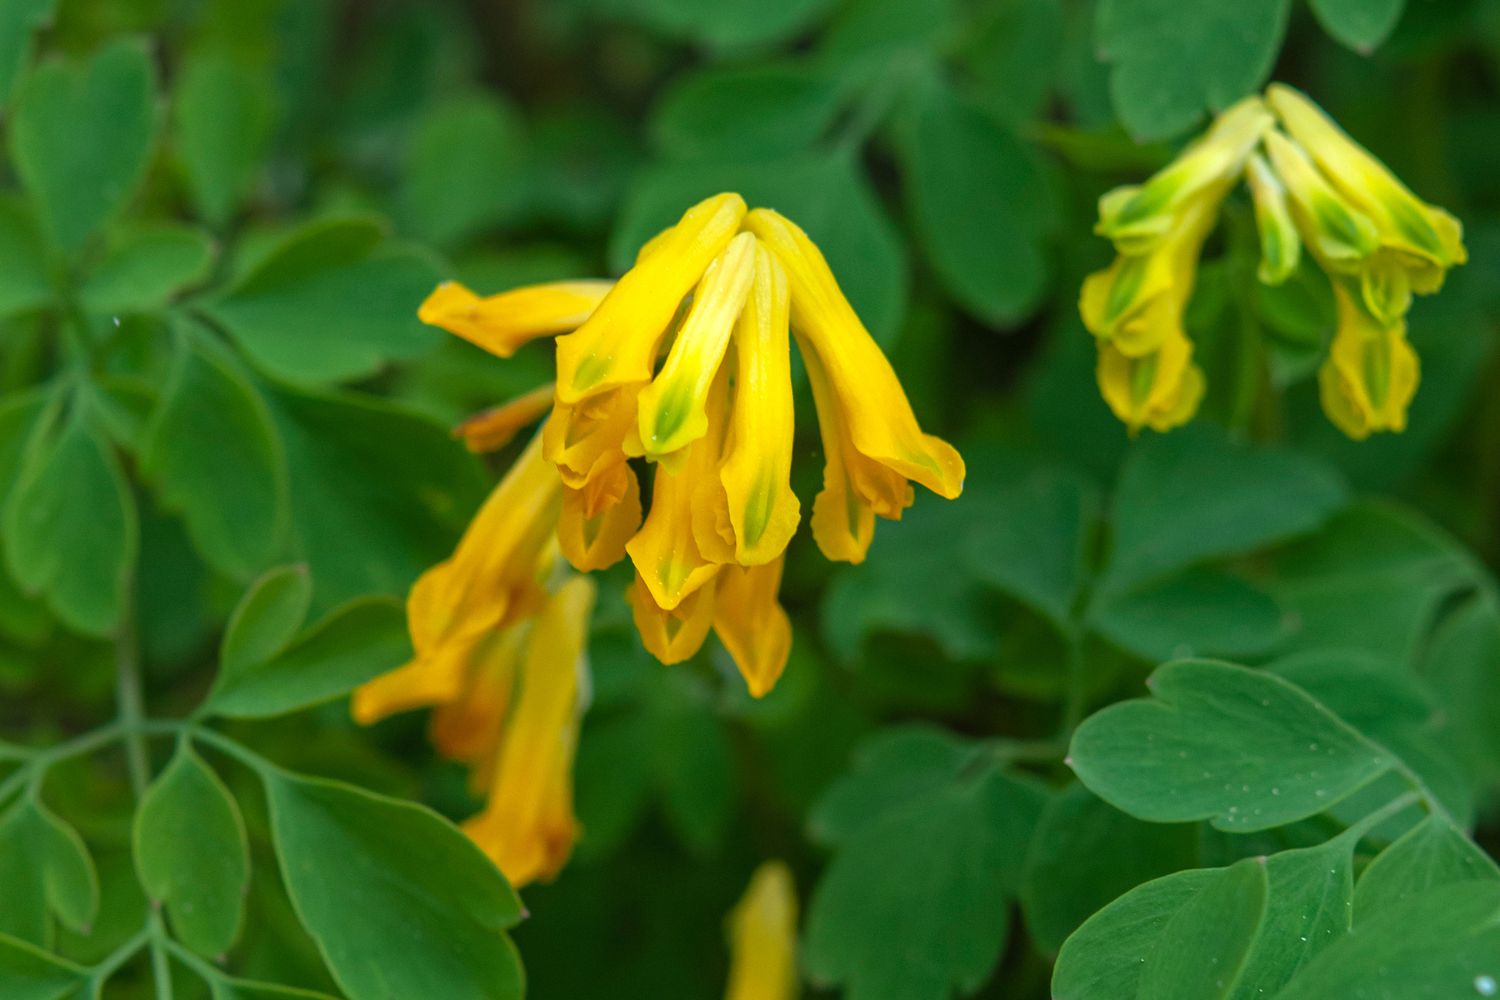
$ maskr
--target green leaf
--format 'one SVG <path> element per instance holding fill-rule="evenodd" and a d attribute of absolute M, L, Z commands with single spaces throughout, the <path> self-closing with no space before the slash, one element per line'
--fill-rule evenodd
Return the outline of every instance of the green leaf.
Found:
<path fill-rule="evenodd" d="M 1277 995 L 1275 1000 L 1326 1000 L 1330 997 L 1359 997 L 1371 1000 L 1412 1000 L 1416 998 L 1463 998 L 1484 996 L 1500 950 L 1500 881 L 1454 883 L 1403 901 L 1383 910 L 1322 952 Z"/>
<path fill-rule="evenodd" d="M 691 0 L 641 0 L 621 5 L 621 11 L 664 32 L 701 41 L 713 49 L 738 49 L 769 44 L 786 38 L 807 28 L 832 5 L 833 0 L 723 0 L 707 5 Z"/>
<path fill-rule="evenodd" d="M 1343 720 L 1367 735 L 1397 728 L 1424 726 L 1437 710 L 1434 698 L 1419 678 L 1406 671 L 1393 668 L 1387 661 L 1368 653 L 1355 650 L 1311 650 L 1283 657 L 1266 665 L 1266 669 L 1290 681 L 1332 710 Z"/>
<path fill-rule="evenodd" d="M 206 335 L 189 327 L 184 330 L 169 379 L 144 438 L 141 459 L 143 474 L 156 486 L 163 508 L 182 513 L 193 542 L 211 565 L 233 578 L 243 578 L 266 566 L 283 548 L 290 514 L 285 454 L 267 402 L 226 352 Z"/>
<path fill-rule="evenodd" d="M 226 627 L 220 649 L 221 672 L 235 673 L 270 660 L 289 646 L 305 622 L 312 600 L 312 583 L 305 566 L 288 566 L 269 570 L 253 583 L 237 605 Z"/>
<path fill-rule="evenodd" d="M 406 229 L 440 244 L 458 243 L 515 213 L 524 194 L 521 182 L 524 146 L 523 127 L 515 110 L 492 95 L 476 94 L 455 98 L 435 107 L 418 124 L 409 146 L 400 199 Z"/>
<path fill-rule="evenodd" d="M 223 295 L 206 304 L 207 311 L 232 334 L 253 361 L 274 376 L 295 382 L 329 382 L 353 379 L 372 374 L 390 360 L 413 357 L 433 347 L 439 335 L 416 320 L 416 309 L 440 278 L 436 265 L 424 252 L 392 245 L 380 246 L 382 229 L 368 218 L 335 218 L 306 223 L 285 236 Z"/>
<path fill-rule="evenodd" d="M 143 178 L 150 155 L 156 124 L 154 68 L 146 45 L 139 40 L 123 39 L 109 44 L 82 66 L 53 60 L 38 68 L 22 88 L 10 134 L 13 162 L 54 243 L 66 254 L 75 257 L 88 238 L 126 204 Z"/>
<path fill-rule="evenodd" d="M 246 194 L 260 168 L 272 129 L 272 96 L 267 81 L 223 54 L 211 52 L 189 56 L 177 77 L 173 95 L 173 145 L 185 175 L 188 191 L 199 215 L 216 230 L 225 226 Z"/>
<path fill-rule="evenodd" d="M 904 188 L 918 234 L 938 276 L 958 303 L 987 323 L 1012 326 L 1036 309 L 1049 279 L 1045 245 L 1058 218 L 1051 189 L 1040 159 L 1011 131 L 937 80 L 916 90 L 908 141 L 903 146 Z"/>
<path fill-rule="evenodd" d="M 429 809 L 345 785 L 270 769 L 262 774 L 270 807 L 272 831 L 284 881 L 299 919 L 316 941 L 336 982 L 351 1000 L 386 1000 L 393 997 L 443 997 L 503 1000 L 522 996 L 523 980 L 519 959 L 504 930 L 520 921 L 521 905 L 501 874 L 466 836 Z"/>
<path fill-rule="evenodd" d="M 1493 723 L 1500 715 L 1500 685 L 1495 682 L 1493 665 L 1500 661 L 1500 606 L 1493 591 L 1487 590 L 1451 613 L 1423 652 L 1419 668 L 1440 701 L 1450 724 L 1449 742 L 1474 774 L 1481 776 L 1491 788 L 1500 786 L 1500 728 Z"/>
<path fill-rule="evenodd" d="M 341 696 L 361 684 L 408 662 L 412 655 L 403 604 L 389 597 L 368 597 L 345 604 L 311 626 L 289 646 L 265 660 L 242 663 L 237 660 L 224 664 L 206 708 L 215 715 L 242 718 L 260 718 L 290 713 Z"/>
<path fill-rule="evenodd" d="M 853 0 L 844 6 L 822 40 L 821 53 L 841 59 L 857 56 L 860 65 L 887 68 L 900 65 L 935 53 L 956 29 L 960 22 L 956 3 L 951 0 L 929 0 L 923 3 L 910 3 L 903 0 Z"/>
<path fill-rule="evenodd" d="M 1218 829 L 1236 832 L 1264 830 L 1315 815 L 1396 766 L 1392 758 L 1294 685 L 1273 675 L 1223 663 L 1190 660 L 1169 663 L 1157 669 L 1148 682 L 1153 697 L 1111 705 L 1084 721 L 1073 737 L 1069 762 L 1084 784 L 1106 801 L 1141 819 L 1162 823 L 1207 819 Z"/>
<path fill-rule="evenodd" d="M 863 751 L 855 771 L 832 788 L 812 819 L 814 832 L 838 847 L 814 892 L 808 916 L 803 964 L 816 984 L 841 984 L 850 1000 L 935 1000 L 973 991 L 989 977 L 1005 944 L 1009 922 L 1009 901 L 1019 889 L 1022 860 L 1044 797 L 1034 784 L 1005 774 L 991 761 L 976 758 L 974 749 L 943 735 L 921 730 L 885 733 Z"/>
<path fill-rule="evenodd" d="M 1340 43 L 1362 54 L 1370 54 L 1387 39 L 1400 19 L 1405 6 L 1405 0 L 1310 0 L 1312 11 L 1325 30 Z"/>
<path fill-rule="evenodd" d="M 0 885 L 5 886 L 5 905 L 0 907 L 0 932 L 39 946 L 49 946 L 52 935 L 49 913 L 70 929 L 86 933 L 99 908 L 99 884 L 94 865 L 80 836 L 33 795 L 25 794 L 0 815 Z"/>
<path fill-rule="evenodd" d="M 14 197 L 0 198 L 0 259 L 6 263 L 0 271 L 0 317 L 7 317 L 43 308 L 52 302 L 53 294 L 44 245 L 32 212 L 24 202 Z"/>
<path fill-rule="evenodd" d="M 1362 925 L 1373 917 L 1418 897 L 1435 888 L 1457 882 L 1490 880 L 1500 882 L 1500 866 L 1442 815 L 1429 816 L 1378 855 L 1361 876 L 1354 897 L 1355 919 Z"/>
<path fill-rule="evenodd" d="M 1246 859 L 1224 870 L 1219 878 L 1204 886 L 1193 898 L 1168 919 L 1162 930 L 1163 941 L 1171 941 L 1171 947 L 1158 946 L 1146 957 L 1141 973 L 1140 994 L 1149 997 L 1190 997 L 1212 1000 L 1230 997 L 1239 979 L 1264 919 L 1269 888 L 1264 860 Z"/>
<path fill-rule="evenodd" d="M 113 241 L 106 255 L 89 273 L 81 290 L 82 305 L 95 314 L 105 315 L 153 310 L 162 306 L 178 291 L 207 277 L 212 266 L 215 245 L 207 235 L 196 229 L 169 223 L 157 223 L 130 229 Z"/>
<path fill-rule="evenodd" d="M 91 635 L 105 635 L 115 627 L 124 608 L 128 581 L 137 554 L 139 533 L 134 498 L 113 451 L 90 417 L 91 402 L 86 388 L 78 390 L 60 428 L 47 428 L 31 446 L 3 514 L 5 554 L 11 574 L 26 592 L 42 594 L 51 608 L 73 629 Z"/>
<path fill-rule="evenodd" d="M 1259 87 L 1269 74 L 1281 45 L 1290 6 L 1289 0 L 1249 0 L 1227 4 L 1217 0 L 1102 0 L 1096 11 L 1095 38 L 1099 57 L 1111 65 L 1110 92 L 1119 120 L 1138 140 L 1168 138 L 1198 123 L 1206 110 L 1219 111 Z"/>
<path fill-rule="evenodd" d="M 1283 612 L 1272 597 L 1249 581 L 1223 571 L 1202 568 L 1190 570 L 1128 594 L 1096 603 L 1090 610 L 1090 624 L 1115 646 L 1149 662 L 1193 656 L 1249 657 L 1267 653 L 1286 632 Z"/>
<path fill-rule="evenodd" d="M 88 970 L 49 954 L 29 943 L 0 932 L 0 984 L 4 984 L 7 1000 L 63 1000 L 76 997 L 82 1000 L 83 990 L 89 985 Z"/>
<path fill-rule="evenodd" d="M 1134 442 L 1122 469 L 1113 500 L 1113 546 L 1100 591 L 1111 595 L 1197 563 L 1255 550 L 1315 530 L 1346 503 L 1346 491 L 1339 479 L 1322 465 L 1297 453 L 1234 444 L 1218 429 L 1197 423 L 1168 435 L 1149 435 Z"/>
<path fill-rule="evenodd" d="M 1081 477 L 1068 471 L 1046 466 L 1017 484 L 992 490 L 993 510 L 976 521 L 964 547 L 966 568 L 981 580 L 1022 601 L 1060 628 L 1066 628 L 1073 618 L 1073 609 L 1085 576 L 1091 542 L 1098 517 L 1097 492 Z M 964 503 L 975 503 L 973 496 Z"/>
<path fill-rule="evenodd" d="M 962 51 L 963 65 L 976 80 L 976 97 L 988 111 L 1012 126 L 1024 126 L 1044 117 L 1045 104 L 1063 77 L 1065 60 L 1059 57 L 1065 46 L 1065 27 L 1069 12 L 1054 0 L 1003 0 L 975 26 Z"/>
<path fill-rule="evenodd" d="M 476 509 L 483 495 L 476 463 L 441 425 L 387 401 L 351 395 L 305 395 L 282 392 L 273 397 L 273 409 L 287 449 L 296 547 L 315 584 L 314 610 L 325 610 L 358 596 L 376 593 L 404 597 L 417 575 L 447 555 L 458 538 L 456 528 Z"/>
<path fill-rule="evenodd" d="M 1077 782 L 1052 797 L 1040 818 L 1028 856 L 1020 898 L 1031 936 L 1041 949 L 1053 953 L 1089 916 L 1126 891 L 1152 879 L 1192 866 L 1197 860 L 1198 827 L 1193 823 L 1164 826 L 1144 823 L 1110 806 Z"/>
<path fill-rule="evenodd" d="M 32 50 L 34 33 L 50 25 L 55 15 L 57 0 L 12 0 L 0 7 L 0 107 L 8 104 L 16 89 Z"/>
<path fill-rule="evenodd" d="M 325 993 L 282 985 L 227 977 L 211 980 L 210 987 L 212 1000 L 338 1000 L 330 995 Z"/>
<path fill-rule="evenodd" d="M 837 280 L 864 323 L 879 342 L 890 344 L 905 310 L 908 288 L 907 264 L 901 240 L 862 173 L 846 153 L 816 151 L 763 161 L 728 160 L 662 164 L 640 172 L 626 199 L 610 241 L 610 259 L 616 271 L 628 269 L 640 247 L 699 200 L 727 190 L 741 193 L 751 207 L 772 206 L 803 228 L 824 253 Z"/>
<path fill-rule="evenodd" d="M 714 69 L 688 74 L 666 92 L 652 115 L 651 128 L 658 147 L 669 156 L 681 158 L 765 159 L 795 153 L 813 145 L 826 131 L 847 97 L 837 80 L 819 69 L 801 64 L 768 64 Z"/>
<path fill-rule="evenodd" d="M 150 785 L 136 812 L 133 833 L 133 849 L 141 884 L 152 899 L 165 905 L 175 937 L 192 950 L 211 957 L 224 954 L 234 942 L 240 927 L 250 872 L 249 846 L 236 801 L 212 769 L 184 742 L 166 768 Z"/>

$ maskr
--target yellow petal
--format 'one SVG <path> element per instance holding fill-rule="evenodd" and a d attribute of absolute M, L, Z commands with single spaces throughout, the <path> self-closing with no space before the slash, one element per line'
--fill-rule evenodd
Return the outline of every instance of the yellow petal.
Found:
<path fill-rule="evenodd" d="M 1271 163 L 1289 195 L 1292 212 L 1303 239 L 1326 269 L 1347 272 L 1353 271 L 1379 247 L 1379 236 L 1374 222 L 1329 183 L 1302 148 L 1281 133 L 1273 130 L 1266 135 L 1265 142 Z"/>
<path fill-rule="evenodd" d="M 1450 215 L 1421 201 L 1378 160 L 1344 132 L 1317 105 L 1295 89 L 1275 83 L 1267 91 L 1267 100 L 1288 132 L 1308 154 L 1335 188 L 1378 226 L 1382 243 L 1424 258 L 1443 269 L 1463 263 L 1467 259 L 1459 222 Z"/>
<path fill-rule="evenodd" d="M 430 738 L 443 756 L 471 765 L 479 765 L 495 755 L 500 743 L 504 721 L 511 705 L 517 681 L 524 642 L 530 630 L 524 621 L 485 637 L 474 649 L 458 696 L 445 702 L 434 711 L 430 723 Z"/>
<path fill-rule="evenodd" d="M 1300 261 L 1301 244 L 1289 208 L 1285 189 L 1264 159 L 1258 154 L 1250 156 L 1247 165 L 1247 176 L 1253 199 L 1255 216 L 1261 243 L 1261 261 L 1257 271 L 1260 282 L 1273 286 L 1281 284 L 1296 271 Z"/>
<path fill-rule="evenodd" d="M 351 699 L 351 715 L 359 724 L 370 725 L 393 714 L 450 702 L 460 695 L 474 646 L 482 637 L 448 643 L 427 658 L 415 660 L 356 687 Z"/>
<path fill-rule="evenodd" d="M 419 308 L 418 317 L 422 322 L 442 328 L 500 357 L 511 357 L 518 348 L 535 339 L 573 330 L 585 322 L 613 286 L 611 281 L 585 280 L 532 285 L 482 299 L 458 282 L 444 282 L 433 291 Z"/>
<path fill-rule="evenodd" d="M 713 577 L 719 567 L 719 561 L 702 551 L 695 535 L 695 521 L 703 518 L 698 500 L 708 484 L 716 482 L 726 422 L 727 374 L 721 373 L 708 400 L 709 427 L 707 433 L 678 452 L 675 466 L 657 462 L 649 512 L 640 531 L 625 546 L 638 573 L 650 589 L 657 606 L 670 611 Z"/>
<path fill-rule="evenodd" d="M 790 620 L 777 600 L 784 559 L 778 558 L 770 563 L 754 567 L 726 566 L 716 577 L 714 629 L 735 662 L 753 697 L 762 697 L 772 689 L 785 668 L 792 644 Z"/>
<path fill-rule="evenodd" d="M 787 271 L 791 292 L 791 322 L 823 366 L 855 447 L 864 456 L 949 499 L 959 496 L 964 478 L 964 463 L 956 450 L 939 438 L 922 432 L 894 370 L 841 292 L 821 252 L 800 228 L 770 209 L 757 209 L 746 216 L 744 225 L 762 240 Z"/>
<path fill-rule="evenodd" d="M 726 454 L 719 475 L 735 547 L 733 559 L 743 565 L 762 565 L 780 556 L 795 533 L 800 517 L 800 504 L 790 485 L 794 437 L 794 408 L 790 369 L 789 292 L 784 269 L 763 247 L 757 247 L 755 283 L 735 332 L 737 374 Z"/>
<path fill-rule="evenodd" d="M 553 403 L 554 387 L 549 383 L 514 398 L 506 403 L 471 416 L 455 428 L 454 435 L 462 439 L 472 453 L 485 453 L 500 450 L 523 428 L 535 422 L 548 412 Z"/>
<path fill-rule="evenodd" d="M 1195 200 L 1207 200 L 1216 205 L 1239 176 L 1249 155 L 1275 121 L 1259 97 L 1247 97 L 1223 112 L 1203 136 L 1187 147 L 1173 162 L 1139 187 L 1117 189 L 1102 197 L 1097 232 L 1113 240 L 1121 253 L 1135 254 L 1147 251 L 1157 240 L 1170 235 L 1180 227 L 1179 214 Z"/>
<path fill-rule="evenodd" d="M 854 448 L 844 417 L 815 353 L 804 348 L 803 356 L 814 398 L 825 457 L 823 487 L 815 499 L 811 521 L 813 537 L 825 557 L 833 561 L 861 563 L 873 539 L 876 510 L 868 491 L 879 501 L 898 500 L 894 512 L 884 503 L 885 516 L 898 519 L 903 508 L 912 502 L 910 486 L 897 475 L 895 481 L 881 478 L 880 473 L 892 474 L 885 467 L 869 461 Z M 879 488 L 897 486 L 905 493 L 892 498 Z"/>
<path fill-rule="evenodd" d="M 558 402 L 572 404 L 619 386 L 650 381 L 658 343 L 687 294 L 693 289 L 711 261 L 723 251 L 738 230 L 745 213 L 745 202 L 736 194 L 722 194 L 709 198 L 688 210 L 676 226 L 653 242 L 651 249 L 618 282 L 585 323 L 574 332 L 559 338 L 557 346 Z"/>
<path fill-rule="evenodd" d="M 627 543 L 640 528 L 642 516 L 640 489 L 634 470 L 622 463 L 608 476 L 580 490 L 564 489 L 558 529 L 558 542 L 562 554 L 580 573 L 608 568 L 625 556 Z M 596 498 L 601 486 L 605 486 L 603 498 Z"/>
<path fill-rule="evenodd" d="M 1133 435 L 1144 425 L 1161 432 L 1191 420 L 1203 395 L 1205 384 L 1201 371 L 1191 363 L 1192 344 L 1180 331 L 1165 340 L 1160 350 L 1141 358 L 1133 358 L 1120 353 L 1107 343 L 1100 342 L 1097 374 L 1102 395 L 1120 420 L 1125 422 Z"/>
<path fill-rule="evenodd" d="M 579 833 L 573 812 L 572 773 L 580 715 L 586 698 L 585 652 L 588 622 L 596 592 L 588 577 L 573 577 L 543 607 L 528 639 L 520 673 L 520 690 L 503 735 L 486 806 L 464 828 L 516 887 L 554 876 L 566 862 Z"/>
<path fill-rule="evenodd" d="M 756 240 L 750 233 L 740 233 L 709 266 L 695 292 L 690 309 L 655 380 L 639 394 L 638 406 L 639 435 L 644 455 L 653 459 L 676 451 L 707 433 L 706 402 L 755 274 Z"/>
<path fill-rule="evenodd" d="M 1335 281 L 1338 327 L 1327 358 L 1319 372 L 1320 393 L 1325 412 L 1334 423 L 1350 437 L 1361 441 L 1373 432 L 1405 430 L 1407 409 L 1419 382 L 1419 361 L 1407 341 L 1404 318 L 1385 325 L 1367 311 L 1358 297 L 1343 285 Z"/>
<path fill-rule="evenodd" d="M 638 574 L 629 592 L 633 620 L 645 648 L 663 664 L 678 663 L 690 658 L 700 649 L 714 620 L 715 591 L 716 583 L 712 578 L 685 598 L 672 610 L 662 609 L 656 602 L 648 585 Z"/>
<path fill-rule="evenodd" d="M 555 464 L 564 484 L 575 489 L 581 489 L 601 477 L 611 476 L 617 467 L 626 461 L 625 439 L 635 426 L 636 402 L 639 386 L 624 386 L 573 404 L 557 402 L 542 431 L 546 459 Z"/>
<path fill-rule="evenodd" d="M 730 945 L 731 961 L 726 1000 L 793 1000 L 797 994 L 797 901 L 791 871 L 781 861 L 767 861 L 757 869 L 745 893 L 728 918 L 727 928 Z"/>

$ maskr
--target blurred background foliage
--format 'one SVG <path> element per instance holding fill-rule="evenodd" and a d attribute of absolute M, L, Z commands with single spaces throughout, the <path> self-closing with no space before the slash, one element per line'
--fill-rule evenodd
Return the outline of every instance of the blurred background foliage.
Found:
<path fill-rule="evenodd" d="M 787 858 L 804 900 L 808 989 L 868 1000 L 1046 996 L 1052 956 L 1085 916 L 1149 877 L 1308 843 L 1310 821 L 1238 840 L 1200 823 L 1149 827 L 1071 784 L 1053 735 L 1096 706 L 1139 693 L 1149 668 L 1174 656 L 1216 656 L 1280 671 L 1397 752 L 1492 853 L 1500 844 L 1500 372 L 1494 348 L 1500 286 L 1500 2 L 1492 0 L 653 0 L 11 0 L 0 8 L 0 77 L 10 182 L 0 204 L 0 545 L 0 735 L 42 745 L 114 717 L 113 631 L 137 620 L 149 703 L 159 715 L 187 712 L 212 681 L 218 635 L 244 586 L 273 565 L 306 564 L 315 615 L 363 595 L 401 596 L 419 570 L 445 556 L 494 473 L 448 436 L 448 425 L 549 378 L 545 346 L 503 363 L 415 321 L 415 304 L 444 276 L 489 293 L 525 282 L 619 273 L 645 239 L 700 197 L 726 189 L 782 211 L 808 229 L 896 366 L 926 427 L 958 443 L 971 469 L 964 498 L 946 506 L 925 496 L 858 567 L 828 565 L 799 537 L 782 591 L 798 632 L 791 667 L 770 697 L 753 703 L 721 648 L 665 669 L 639 649 L 616 576 L 603 580 L 576 782 L 584 839 L 559 881 L 524 893 L 529 919 L 514 932 L 534 997 L 704 997 L 720 992 L 728 962 L 721 921 L 761 858 Z M 1312 268 L 1277 290 L 1256 284 L 1246 201 L 1209 248 L 1190 318 L 1210 389 L 1196 426 L 1131 441 L 1098 398 L 1076 289 L 1110 252 L 1090 231 L 1099 194 L 1158 168 L 1206 115 L 1274 77 L 1307 91 L 1424 197 L 1463 218 L 1472 261 L 1410 316 L 1424 374 L 1406 434 L 1349 443 L 1318 412 L 1313 374 L 1332 331 L 1331 295 Z M 234 729 L 275 761 L 468 815 L 462 772 L 431 754 L 417 716 L 358 731 L 339 702 Z M 61 933 L 60 954 L 97 962 L 139 923 L 144 900 L 129 873 L 130 791 L 117 761 L 59 765 L 45 795 L 91 846 L 104 894 L 91 934 Z M 227 961 L 236 974 L 329 990 L 333 985 L 278 889 L 257 796 L 242 794 L 254 860 L 246 930 Z M 997 737 L 1020 741 L 975 795 L 951 790 L 953 747 Z M 125 970 L 110 987 L 123 997 L 151 995 L 145 969 Z M 54 426 L 41 472 L 24 454 L 37 426 Z M 795 487 L 810 499 L 820 462 L 806 461 Z"/>

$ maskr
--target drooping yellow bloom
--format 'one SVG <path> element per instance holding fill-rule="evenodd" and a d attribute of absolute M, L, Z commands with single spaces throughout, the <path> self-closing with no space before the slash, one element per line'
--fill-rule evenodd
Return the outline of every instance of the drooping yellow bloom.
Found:
<path fill-rule="evenodd" d="M 728 192 L 702 201 L 641 248 L 632 267 L 585 311 L 550 286 L 537 286 L 515 328 L 563 334 L 556 341 L 557 377 L 539 445 L 558 482 L 552 521 L 560 554 L 582 573 L 605 568 L 628 554 L 637 574 L 629 599 L 644 645 L 665 663 L 693 656 L 711 631 L 717 632 L 756 697 L 769 691 L 788 662 L 791 626 L 777 599 L 784 554 L 802 519 L 802 505 L 790 486 L 795 437 L 791 344 L 796 339 L 812 383 L 825 455 L 824 487 L 813 504 L 812 535 L 828 558 L 858 563 L 872 542 L 875 517 L 897 518 L 913 503 L 913 481 L 951 499 L 963 489 L 964 461 L 948 443 L 923 432 L 891 365 L 846 300 L 820 251 L 799 227 L 770 209 L 749 210 L 740 196 Z M 525 338 L 511 332 L 506 316 L 484 313 L 491 334 L 483 338 L 457 320 L 473 323 L 479 303 L 503 303 L 444 285 L 429 301 L 425 317 L 504 355 Z M 497 447 L 540 412 L 544 389 L 467 421 L 459 432 L 475 450 Z M 472 614 L 467 606 L 453 611 L 455 622 Z M 649 510 L 641 500 L 650 474 Z"/>
<path fill-rule="evenodd" d="M 756 870 L 745 893 L 729 916 L 726 927 L 730 943 L 731 965 L 725 1000 L 793 1000 L 798 994 L 796 939 L 797 925 L 797 902 L 792 874 L 785 864 L 779 861 L 767 861 Z"/>
<path fill-rule="evenodd" d="M 1115 190 L 1101 198 L 1098 231 L 1112 239 L 1119 254 L 1112 266 L 1086 279 L 1079 300 L 1084 324 L 1099 342 L 1098 380 L 1104 399 L 1133 432 L 1144 425 L 1162 431 L 1190 419 L 1206 387 L 1182 324 L 1198 259 L 1225 196 L 1242 173 L 1248 181 L 1260 240 L 1259 280 L 1271 286 L 1285 281 L 1300 267 L 1303 249 L 1330 276 L 1337 300 L 1338 327 L 1319 377 L 1323 407 L 1332 421 L 1352 437 L 1405 429 L 1406 409 L 1418 382 L 1418 361 L 1404 334 L 1412 296 L 1438 291 L 1448 269 L 1466 261 L 1460 224 L 1451 215 L 1419 200 L 1377 160 L 1345 134 L 1319 107 L 1291 88 L 1273 84 L 1262 98 L 1248 97 L 1221 115 L 1206 135 L 1144 185 Z"/>
<path fill-rule="evenodd" d="M 477 453 L 498 451 L 511 441 L 520 430 L 536 422 L 550 410 L 555 389 L 549 383 L 523 394 L 501 405 L 476 414 L 463 421 L 454 431 L 455 436 L 462 439 L 470 451 Z"/>
<path fill-rule="evenodd" d="M 585 280 L 528 286 L 482 299 L 458 282 L 443 282 L 422 304 L 418 312 L 420 321 L 442 328 L 500 357 L 509 357 L 519 348 L 530 341 L 574 329 L 590 315 L 612 287 L 612 282 Z"/>
<path fill-rule="evenodd" d="M 504 724 L 490 773 L 492 777 L 485 810 L 464 825 L 465 831 L 486 851 L 514 886 L 555 876 L 568 859 L 580 830 L 573 811 L 572 771 L 582 708 L 588 697 L 585 658 L 589 620 L 595 596 L 594 584 L 585 577 L 573 577 L 546 602 L 532 627 L 517 675 L 514 705 Z"/>

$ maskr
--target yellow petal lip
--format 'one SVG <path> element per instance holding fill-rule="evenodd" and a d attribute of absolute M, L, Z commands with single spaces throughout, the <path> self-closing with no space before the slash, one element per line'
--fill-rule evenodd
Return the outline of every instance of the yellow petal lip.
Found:
<path fill-rule="evenodd" d="M 619 281 L 582 326 L 557 341 L 557 399 L 564 403 L 574 403 L 625 384 L 650 382 L 658 343 L 684 299 L 697 283 L 712 260 L 722 252 L 738 231 L 747 209 L 742 198 L 735 193 L 712 196 L 689 209 L 675 226 L 652 242 L 651 249 Z"/>
<path fill-rule="evenodd" d="M 778 859 L 761 863 L 752 877 L 746 891 L 726 921 L 732 960 L 725 1000 L 794 1000 L 797 990 L 797 899 L 791 870 Z"/>
<path fill-rule="evenodd" d="M 645 579 L 638 573 L 628 595 L 632 610 L 633 621 L 645 647 L 660 662 L 668 665 L 684 661 L 696 654 L 706 639 L 714 620 L 716 579 L 711 579 L 684 599 L 673 609 L 663 609 L 657 604 Z"/>
<path fill-rule="evenodd" d="M 961 455 L 943 440 L 922 432 L 894 370 L 841 292 L 821 252 L 798 226 L 771 210 L 762 208 L 747 214 L 744 227 L 758 236 L 786 270 L 791 290 L 791 323 L 821 362 L 839 405 L 844 411 L 854 447 L 863 455 L 951 500 L 961 494 L 965 471 Z"/>
<path fill-rule="evenodd" d="M 792 632 L 789 618 L 777 600 L 784 560 L 778 558 L 769 563 L 755 567 L 725 566 L 716 577 L 714 629 L 733 659 L 752 697 L 761 698 L 771 691 L 785 669 L 792 645 Z"/>
<path fill-rule="evenodd" d="M 1360 441 L 1379 431 L 1400 432 L 1405 429 L 1407 409 L 1420 380 L 1419 360 L 1407 341 L 1404 317 L 1386 324 L 1365 309 L 1361 294 L 1335 281 L 1338 327 L 1328 357 L 1319 371 L 1320 396 L 1326 414 L 1347 436 Z"/>
<path fill-rule="evenodd" d="M 1166 339 L 1155 353 L 1139 358 L 1133 358 L 1120 353 L 1107 343 L 1100 343 L 1097 374 L 1101 393 L 1117 417 L 1126 424 L 1132 435 L 1145 426 L 1162 433 L 1187 422 L 1195 413 L 1205 390 L 1205 382 L 1201 370 L 1191 362 L 1192 344 L 1179 330 Z"/>
<path fill-rule="evenodd" d="M 693 301 L 659 374 L 638 396 L 638 429 L 644 454 L 651 460 L 676 451 L 705 434 L 709 420 L 705 410 L 709 392 L 727 349 L 732 332 L 755 275 L 756 239 L 750 233 L 739 233 L 709 265 L 694 294 Z"/>
<path fill-rule="evenodd" d="M 463 441 L 470 452 L 485 453 L 500 450 L 513 439 L 516 433 L 543 417 L 553 407 L 554 387 L 550 382 L 512 399 L 502 405 L 477 413 L 465 420 L 454 429 L 454 436 Z"/>
<path fill-rule="evenodd" d="M 508 358 L 529 341 L 575 329 L 588 318 L 613 286 L 613 282 L 605 280 L 581 280 L 531 285 L 482 299 L 462 284 L 451 281 L 440 284 L 419 307 L 418 316 L 421 321 L 448 331 L 499 357 Z"/>
<path fill-rule="evenodd" d="M 641 524 L 642 506 L 639 485 L 634 470 L 622 463 L 609 478 L 619 482 L 608 484 L 609 492 L 618 494 L 599 501 L 591 496 L 597 483 L 581 490 L 565 489 L 558 527 L 559 549 L 577 571 L 586 572 L 606 569 L 625 557 L 627 541 L 635 535 Z"/>

